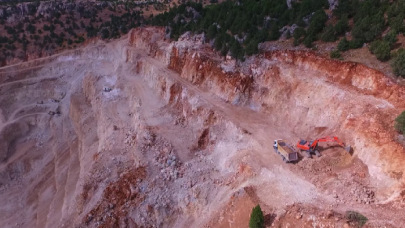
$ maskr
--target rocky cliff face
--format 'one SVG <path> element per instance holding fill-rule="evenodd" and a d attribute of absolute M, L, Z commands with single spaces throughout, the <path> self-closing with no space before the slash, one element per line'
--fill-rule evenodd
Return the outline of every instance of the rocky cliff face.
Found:
<path fill-rule="evenodd" d="M 315 138 L 323 135 L 334 134 L 341 135 L 347 143 L 354 146 L 354 154 L 360 157 L 369 167 L 369 171 L 376 180 L 375 185 L 390 191 L 400 190 L 404 179 L 398 177 L 397 173 L 403 172 L 404 160 L 400 159 L 404 154 L 403 147 L 395 141 L 397 134 L 393 128 L 393 122 L 397 115 L 405 109 L 405 90 L 377 71 L 360 64 L 325 59 L 310 52 L 292 51 L 275 51 L 250 59 L 238 65 L 232 60 L 226 60 L 220 59 L 207 50 L 196 45 L 202 45 L 193 37 L 184 36 L 180 41 L 165 46 L 156 52 L 156 44 L 140 44 L 149 47 L 152 53 L 160 53 L 160 58 L 165 62 L 169 62 L 169 67 L 179 73 L 181 77 L 200 88 L 204 88 L 227 102 L 268 114 L 270 119 L 277 121 L 283 120 L 286 132 L 291 132 L 303 138 Z M 143 41 L 145 34 L 131 34 L 132 40 L 140 36 Z M 316 131 L 320 128 L 324 129 L 322 133 Z"/>
<path fill-rule="evenodd" d="M 367 216 L 371 227 L 404 222 L 403 218 L 404 148 L 394 140 L 397 135 L 392 128 L 394 119 L 404 108 L 404 90 L 380 73 L 358 64 L 323 59 L 309 52 L 275 51 L 252 57 L 241 63 L 217 55 L 203 43 L 203 37 L 186 34 L 174 43 L 165 39 L 164 29 L 158 28 L 140 28 L 132 31 L 125 37 L 110 43 L 89 44 L 84 48 L 0 69 L 2 75 L 0 100 L 2 131 L 1 153 L 0 198 L 5 204 L 0 215 L 1 226 L 35 227 L 137 227 L 141 226 L 174 227 L 246 227 L 249 215 L 233 205 L 260 205 L 271 218 L 267 224 L 311 227 L 315 224 L 343 225 L 346 221 L 341 214 L 348 210 L 357 210 Z M 283 138 L 293 145 L 301 138 L 313 139 L 334 134 L 353 147 L 352 155 L 331 144 L 321 144 L 323 157 L 317 158 L 302 158 L 295 164 L 284 164 L 272 148 L 273 140 Z M 301 214 L 292 224 L 287 211 Z M 325 217 L 320 211 L 334 210 Z"/>

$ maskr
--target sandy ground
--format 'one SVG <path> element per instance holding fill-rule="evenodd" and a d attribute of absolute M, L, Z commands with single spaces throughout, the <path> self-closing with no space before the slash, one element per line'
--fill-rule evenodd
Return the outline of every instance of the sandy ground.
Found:
<path fill-rule="evenodd" d="M 251 208 L 258 204 L 263 207 L 267 227 L 348 227 L 357 225 L 346 216 L 347 211 L 357 211 L 368 217 L 367 227 L 401 227 L 404 223 L 403 164 L 399 158 L 393 162 L 386 154 L 403 157 L 403 148 L 394 141 L 395 132 L 387 127 L 404 107 L 402 89 L 367 67 L 327 60 L 305 52 L 276 52 L 251 58 L 239 65 L 233 60 L 223 60 L 203 44 L 198 37 L 184 37 L 174 44 L 164 40 L 164 30 L 154 28 L 141 28 L 133 31 L 127 36 L 109 43 L 98 41 L 83 48 L 20 64 L 0 68 L 1 149 L 0 158 L 0 227 L 247 227 Z M 282 138 L 294 145 L 300 138 L 311 139 L 327 135 L 337 135 L 354 148 L 352 154 L 346 153 L 343 148 L 326 143 L 320 144 L 322 157 L 304 158 L 301 154 L 298 162 L 286 164 L 272 149 L 273 140 Z M 373 83 L 387 83 L 386 90 L 389 96 L 373 91 L 379 89 Z M 336 77 L 332 72 L 352 70 Z"/>

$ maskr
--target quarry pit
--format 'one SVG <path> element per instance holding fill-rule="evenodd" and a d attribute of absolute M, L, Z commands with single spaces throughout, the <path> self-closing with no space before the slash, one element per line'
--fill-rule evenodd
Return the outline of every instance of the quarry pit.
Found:
<path fill-rule="evenodd" d="M 369 219 L 364 227 L 402 227 L 405 222 L 405 155 L 401 139 L 393 127 L 394 120 L 405 108 L 405 90 L 378 71 L 357 63 L 326 59 L 311 52 L 278 50 L 249 57 L 243 62 L 221 57 L 206 45 L 202 36 L 187 33 L 177 41 L 166 40 L 163 28 L 147 27 L 132 30 L 128 35 L 110 42 L 95 41 L 82 48 L 68 51 L 52 56 L 0 68 L 0 116 L 1 132 L 0 149 L 0 227 L 247 227 L 251 210 L 255 205 L 260 204 L 265 214 L 266 227 L 345 227 L 352 225 L 345 216 L 346 211 L 358 211 Z M 306 158 L 301 156 L 297 163 L 284 163 L 272 148 L 274 139 L 284 139 L 293 145 L 300 139 L 313 139 L 334 134 L 353 147 L 351 155 L 340 148 L 323 144 L 322 157 Z"/>

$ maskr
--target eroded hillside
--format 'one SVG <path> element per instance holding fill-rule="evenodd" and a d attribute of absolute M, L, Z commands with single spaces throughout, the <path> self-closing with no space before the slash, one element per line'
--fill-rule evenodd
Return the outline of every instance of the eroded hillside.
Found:
<path fill-rule="evenodd" d="M 367 227 L 398 227 L 404 223 L 404 148 L 396 141 L 397 135 L 392 126 L 395 117 L 405 109 L 404 89 L 387 79 L 383 74 L 359 64 L 327 60 L 308 52 L 276 51 L 249 58 L 239 65 L 233 59 L 223 59 L 202 43 L 202 37 L 185 35 L 176 42 L 164 40 L 164 30 L 159 28 L 134 29 L 125 37 L 109 43 L 98 42 L 79 49 L 50 57 L 1 68 L 0 103 L 1 112 L 0 199 L 3 203 L 0 209 L 0 227 L 247 227 L 251 207 L 259 203 L 265 212 L 266 226 L 277 225 L 296 227 L 341 227 L 347 225 L 346 210 L 358 211 L 368 217 Z M 323 143 L 322 157 L 302 158 L 296 163 L 286 164 L 273 150 L 273 140 L 282 138 L 294 145 L 300 138 L 311 139 L 335 134 L 354 148 L 350 155 L 340 147 L 330 147 Z"/>

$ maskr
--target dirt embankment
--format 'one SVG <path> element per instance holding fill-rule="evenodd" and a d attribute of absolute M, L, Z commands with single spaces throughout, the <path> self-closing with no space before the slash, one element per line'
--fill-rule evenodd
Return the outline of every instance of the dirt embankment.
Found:
<path fill-rule="evenodd" d="M 229 58 L 222 59 L 203 42 L 203 36 L 184 35 L 178 42 L 165 41 L 163 28 L 138 28 L 119 40 L 108 43 L 90 44 L 84 48 L 13 66 L 1 68 L 0 117 L 4 152 L 0 153 L 0 198 L 7 206 L 0 208 L 0 226 L 11 227 L 81 227 L 246 227 L 252 205 L 260 204 L 265 212 L 266 226 L 342 226 L 350 224 L 344 213 L 349 210 L 356 210 L 367 216 L 369 227 L 392 226 L 403 223 L 405 154 L 402 146 L 395 141 L 397 134 L 392 128 L 395 117 L 405 108 L 403 88 L 393 83 L 380 73 L 358 64 L 327 60 L 308 52 L 275 51 L 248 58 L 241 64 Z M 350 155 L 332 144 L 320 144 L 322 157 L 309 159 L 300 157 L 298 163 L 286 164 L 272 150 L 273 139 L 282 138 L 293 144 L 301 138 L 308 140 L 334 134 L 354 148 Z M 21 131 L 11 135 L 6 133 L 17 123 Z"/>

